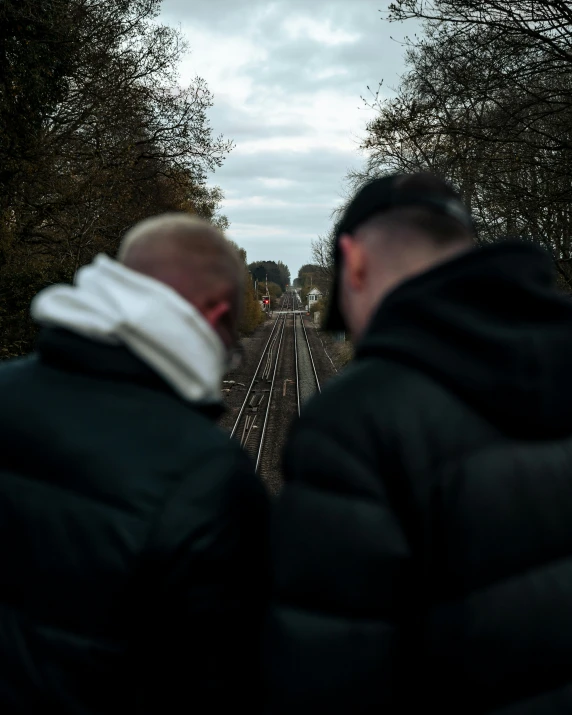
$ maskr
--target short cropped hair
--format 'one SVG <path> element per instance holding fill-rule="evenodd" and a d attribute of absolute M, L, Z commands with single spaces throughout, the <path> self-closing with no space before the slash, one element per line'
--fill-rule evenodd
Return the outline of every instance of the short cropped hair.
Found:
<path fill-rule="evenodd" d="M 437 246 L 441 246 L 460 241 L 474 241 L 474 234 L 462 223 L 454 217 L 424 206 L 405 206 L 391 209 L 387 211 L 378 213 L 364 223 L 362 227 L 383 229 L 387 231 L 396 232 L 405 229 L 424 234 L 432 240 Z M 426 194 L 447 200 L 454 199 L 461 202 L 461 197 L 447 182 L 428 172 L 415 173 L 399 179 L 399 189 L 416 194 Z"/>
<path fill-rule="evenodd" d="M 117 255 L 118 260 L 133 269 L 164 282 L 180 292 L 184 290 L 184 296 L 194 302 L 219 290 L 221 285 L 236 289 L 241 293 L 245 278 L 243 262 L 234 246 L 216 226 L 201 218 L 180 212 L 164 214 L 148 218 L 135 225 L 125 234 Z"/>

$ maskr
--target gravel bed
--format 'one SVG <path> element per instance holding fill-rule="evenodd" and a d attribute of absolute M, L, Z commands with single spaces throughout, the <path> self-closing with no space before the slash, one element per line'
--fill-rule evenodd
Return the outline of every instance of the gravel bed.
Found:
<path fill-rule="evenodd" d="M 263 349 L 270 335 L 274 322 L 274 317 L 267 320 L 259 326 L 251 337 L 243 338 L 241 342 L 244 355 L 242 363 L 237 370 L 227 373 L 223 382 L 223 396 L 227 412 L 219 419 L 219 425 L 230 432 L 232 429 L 255 371 Z"/>
<path fill-rule="evenodd" d="M 304 316 L 303 318 L 311 348 L 321 388 L 323 389 L 325 384 L 340 373 L 342 368 L 337 357 L 337 347 L 340 345 L 332 339 L 329 333 L 319 330 L 312 320 L 308 316 Z"/>
<path fill-rule="evenodd" d="M 307 329 L 305 334 L 301 320 L 296 318 L 296 330 L 298 354 L 298 371 L 300 398 L 301 406 L 303 406 L 318 390 L 310 353 L 309 340 L 311 338 L 306 339 Z"/>
<path fill-rule="evenodd" d="M 271 494 L 276 494 L 282 485 L 282 473 L 281 469 L 282 453 L 291 422 L 297 418 L 297 404 L 295 378 L 294 343 L 294 316 L 290 315 L 287 319 L 266 432 L 264 449 L 259 471 L 262 480 Z M 232 429 L 275 321 L 279 315 L 276 311 L 273 316 L 265 321 L 251 337 L 242 339 L 244 358 L 240 367 L 226 376 L 223 386 L 223 395 L 227 412 L 219 419 L 219 425 L 230 433 Z M 321 387 L 337 372 L 326 354 L 323 344 L 313 323 L 304 315 L 304 320 Z M 304 392 L 303 400 L 309 397 L 310 377 L 315 391 L 315 381 L 310 363 L 309 370 L 303 366 L 301 373 L 308 384 L 308 392 Z M 303 333 L 298 332 L 298 350 L 306 344 Z M 309 364 L 309 357 L 306 350 L 306 354 Z"/>
<path fill-rule="evenodd" d="M 264 482 L 271 493 L 276 494 L 282 485 L 282 454 L 291 422 L 297 415 L 297 406 L 295 376 L 294 351 L 293 317 L 288 315 L 284 331 L 274 387 L 265 436 L 261 462 L 259 472 Z"/>

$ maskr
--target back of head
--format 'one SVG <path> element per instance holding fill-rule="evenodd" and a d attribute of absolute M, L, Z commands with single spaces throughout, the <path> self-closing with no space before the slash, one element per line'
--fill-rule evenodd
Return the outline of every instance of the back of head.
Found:
<path fill-rule="evenodd" d="M 402 240 L 406 234 L 411 239 L 427 240 L 437 252 L 453 244 L 473 243 L 473 229 L 468 214 L 462 205 L 460 196 L 447 182 L 428 172 L 420 172 L 416 174 L 396 176 L 391 186 L 395 197 L 390 207 L 374 214 L 361 224 L 357 230 L 367 230 L 376 229 L 384 234 L 385 238 Z M 407 249 L 407 243 L 400 242 L 403 249 Z"/>
<path fill-rule="evenodd" d="M 417 173 L 409 175 L 392 175 L 371 181 L 359 190 L 346 209 L 337 229 L 337 252 L 338 276 L 328 322 L 330 329 L 343 329 L 347 326 L 356 339 L 362 334 L 373 312 L 386 295 L 402 282 L 472 247 L 474 231 L 471 219 L 458 194 L 445 181 L 429 173 Z"/>
<path fill-rule="evenodd" d="M 429 173 L 398 176 L 393 183 L 394 204 L 390 209 L 375 214 L 356 229 L 356 237 L 363 237 L 368 247 L 372 264 L 379 265 L 378 275 L 389 281 L 389 290 L 394 285 L 455 256 L 473 246 L 472 222 L 458 195 L 450 185 L 440 178 Z"/>
<path fill-rule="evenodd" d="M 236 325 L 240 311 L 244 273 L 241 260 L 236 251 L 219 229 L 203 219 L 183 213 L 169 213 L 146 219 L 129 230 L 122 241 L 117 258 L 127 267 L 166 284 L 199 310 L 219 333 L 226 344 L 235 340 Z"/>

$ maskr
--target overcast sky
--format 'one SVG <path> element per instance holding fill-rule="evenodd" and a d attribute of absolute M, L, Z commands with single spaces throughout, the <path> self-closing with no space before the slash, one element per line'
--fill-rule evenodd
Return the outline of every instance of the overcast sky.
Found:
<path fill-rule="evenodd" d="M 383 18 L 388 2 L 377 0 L 164 0 L 161 21 L 181 29 L 192 50 L 180 68 L 183 85 L 196 76 L 204 77 L 215 99 L 209 115 L 214 131 L 234 140 L 236 147 L 210 181 L 224 189 L 223 211 L 230 221 L 229 237 L 247 250 L 248 260 L 281 260 L 289 266 L 293 279 L 301 265 L 310 261 L 310 240 L 329 231 L 331 213 L 343 196 L 345 174 L 364 161 L 357 148 L 370 114 L 360 99 L 383 78 L 386 91 L 396 85 L 403 68 L 403 45 L 390 39 L 402 40 L 405 34 L 413 34 L 415 27 L 387 23 Z"/>

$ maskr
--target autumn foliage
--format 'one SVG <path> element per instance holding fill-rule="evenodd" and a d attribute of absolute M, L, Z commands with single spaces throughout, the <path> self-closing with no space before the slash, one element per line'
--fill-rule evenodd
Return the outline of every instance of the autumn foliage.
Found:
<path fill-rule="evenodd" d="M 196 78 L 187 86 L 181 86 L 176 70 L 185 45 L 179 32 L 156 22 L 161 0 L 50 0 L 40 3 L 30 0 L 5 0 L 0 6 L 0 358 L 25 353 L 33 346 L 35 330 L 28 317 L 29 301 L 38 290 L 55 281 L 70 281 L 78 267 L 90 261 L 99 251 L 114 255 L 122 235 L 132 225 L 146 216 L 173 210 L 191 212 L 214 221 L 224 230 L 227 221 L 217 213 L 222 195 L 219 189 L 207 187 L 207 176 L 220 165 L 233 144 L 213 135 L 206 115 L 213 101 L 204 80 Z"/>

